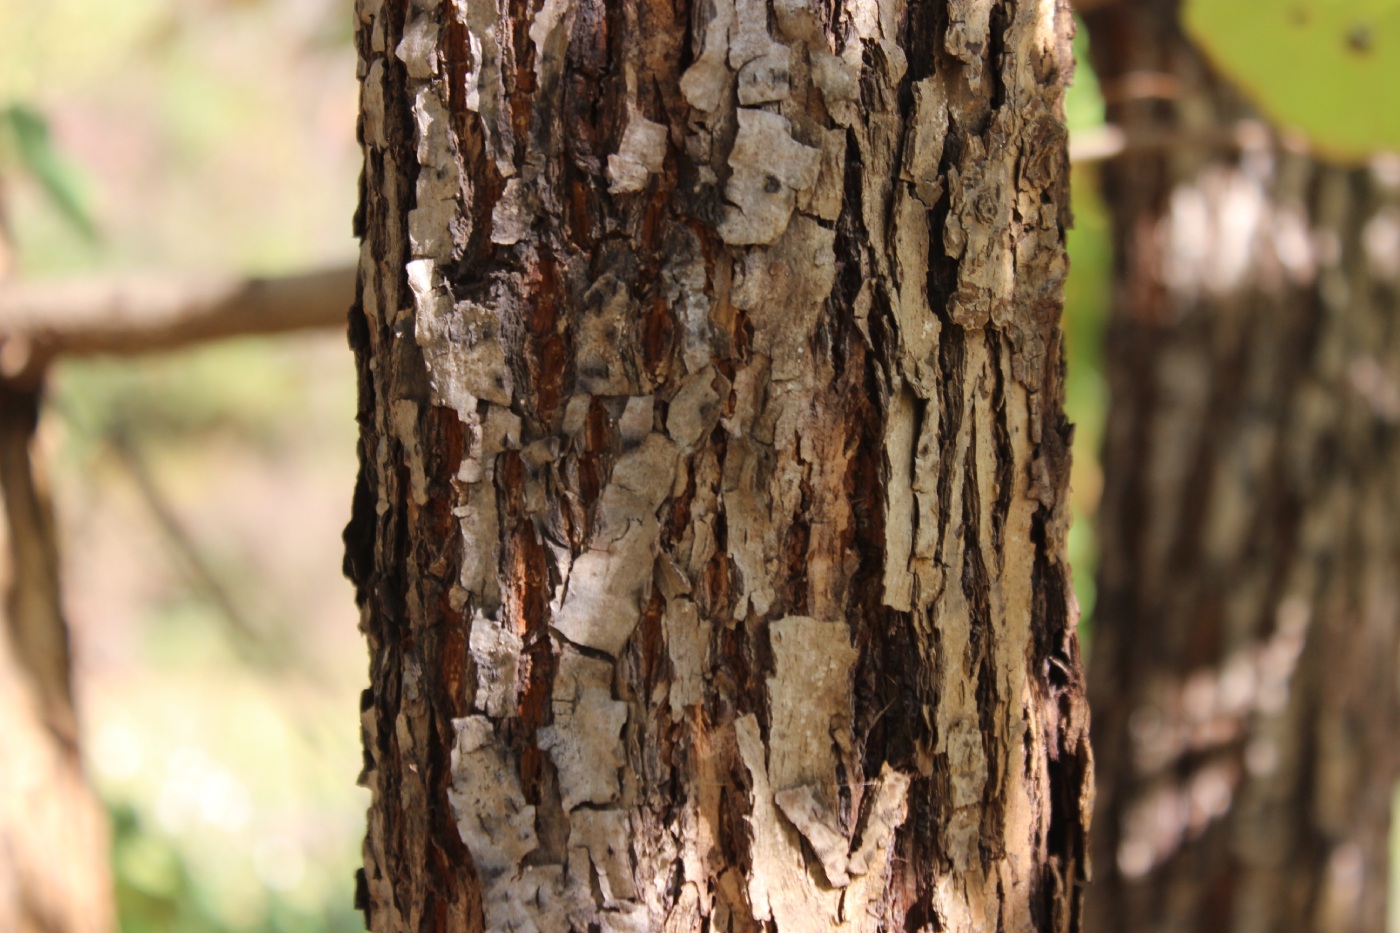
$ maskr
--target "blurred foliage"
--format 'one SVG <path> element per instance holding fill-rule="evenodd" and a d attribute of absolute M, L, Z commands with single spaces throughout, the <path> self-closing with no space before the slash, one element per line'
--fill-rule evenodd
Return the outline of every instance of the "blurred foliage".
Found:
<path fill-rule="evenodd" d="M 92 360 L 68 369 L 59 394 L 51 400 L 75 429 L 63 453 L 78 465 L 89 464 L 103 456 L 102 445 L 115 434 L 139 445 L 188 442 L 188 438 L 221 434 L 271 453 L 288 440 L 283 415 L 289 399 L 306 395 L 309 373 L 288 365 L 285 356 L 269 352 L 267 343 L 260 341 L 235 341 L 212 345 L 198 353 L 153 358 L 136 365 L 120 360 Z"/>
<path fill-rule="evenodd" d="M 1071 270 L 1066 285 L 1064 324 L 1067 362 L 1065 412 L 1075 427 L 1071 481 L 1073 518 L 1068 543 L 1074 586 L 1081 610 L 1081 636 L 1089 642 L 1096 596 L 1094 576 L 1097 562 L 1097 541 L 1094 525 L 1102 484 L 1099 457 L 1107 400 L 1102 364 L 1103 327 L 1108 313 L 1111 264 L 1111 242 L 1096 166 L 1078 164 L 1072 168 L 1071 184 L 1074 225 L 1067 236 Z M 1074 44 L 1077 66 L 1075 80 L 1066 97 L 1066 116 L 1072 133 L 1093 130 L 1104 123 L 1104 103 L 1098 81 L 1088 60 L 1088 32 L 1079 23 Z"/>
<path fill-rule="evenodd" d="M 144 360 L 66 362 L 51 373 L 40 440 L 48 448 L 63 533 L 66 608 L 76 633 L 86 764 L 112 815 L 114 872 L 123 932 L 244 933 L 263 931 L 350 933 L 364 928 L 351 903 L 367 793 L 353 784 L 361 763 L 356 709 L 365 664 L 352 595 L 340 575 L 339 537 L 354 480 L 354 377 L 342 335 L 223 343 L 200 351 Z M 67 277 L 94 272 L 210 270 L 272 273 L 354 259 L 350 228 L 360 156 L 354 136 L 357 95 L 348 5 L 331 0 L 0 0 L 0 178 L 20 275 Z"/>
<path fill-rule="evenodd" d="M 118 882 L 117 891 L 118 907 L 123 933 L 160 933 L 167 930 L 186 930 L 192 933 L 213 933 L 227 929 L 200 894 L 177 847 L 143 825 L 141 814 L 127 802 L 114 802 L 109 809 L 113 846 L 113 870 Z"/>
<path fill-rule="evenodd" d="M 1066 121 L 1071 132 L 1091 130 L 1102 126 L 1105 120 L 1105 104 L 1097 76 L 1089 60 L 1088 30 L 1077 16 L 1073 44 L 1076 66 L 1074 78 L 1067 92 L 1065 101 Z"/>
<path fill-rule="evenodd" d="M 87 548 L 111 554 L 102 532 L 120 539 L 133 566 L 111 568 L 119 578 L 137 576 L 135 597 L 104 588 L 100 573 L 85 572 L 68 585 L 97 591 L 113 628 L 126 628 L 117 651 L 130 657 L 132 673 L 93 677 L 85 690 L 91 707 L 85 753 L 114 818 L 114 868 L 123 931 L 356 931 L 363 928 L 351 902 L 365 794 L 352 783 L 360 761 L 354 702 L 364 663 L 349 592 L 338 579 L 338 507 L 326 523 L 305 512 L 308 483 L 341 507 L 353 478 L 353 378 L 338 334 L 319 337 L 235 341 L 135 364 L 112 361 L 69 362 L 57 371 L 50 388 L 51 428 L 62 432 L 54 464 L 68 513 L 80 513 L 64 547 L 69 566 L 91 566 Z M 297 592 L 299 569 L 284 554 L 312 549 L 328 556 L 310 594 Z M 171 539 L 155 510 L 187 525 L 190 535 Z M 188 567 L 192 557 L 220 586 L 218 593 Z M 120 607 L 135 598 L 138 617 L 125 626 Z M 268 500 L 268 484 L 280 489 L 285 501 Z M 336 610 L 328 617 L 313 617 L 326 602 Z"/>
<path fill-rule="evenodd" d="M 176 748 L 164 779 L 168 796 L 184 797 L 176 806 L 117 798 L 109 801 L 112 839 L 112 861 L 122 933 L 241 933 L 255 931 L 282 931 L 286 933 L 354 933 L 364 928 L 349 899 L 340 896 L 329 902 L 313 885 L 310 897 L 295 884 L 285 884 L 312 869 L 296 840 L 272 831 L 251 846 L 251 859 L 240 858 L 230 851 L 211 853 L 203 849 L 191 849 L 190 833 L 180 825 L 191 818 L 179 808 L 194 812 L 206 826 L 199 833 L 237 836 L 237 822 L 248 808 L 241 781 L 189 745 Z M 342 894 L 351 879 L 335 887 Z M 185 794 L 179 789 L 178 781 L 185 781 Z"/>
<path fill-rule="evenodd" d="M 204 933 L 244 931 L 359 931 L 362 920 L 352 908 L 353 876 L 363 824 L 364 792 L 352 784 L 360 762 L 354 700 L 364 666 L 349 592 L 337 578 L 339 507 L 324 522 L 305 512 L 308 490 L 325 489 L 332 504 L 342 507 L 353 476 L 353 380 L 339 336 L 232 342 L 134 365 L 115 362 L 68 363 L 53 374 L 49 428 L 61 432 L 54 465 L 70 532 L 64 544 L 68 565 L 88 568 L 69 584 L 96 599 L 117 644 L 87 649 L 120 656 L 88 680 L 85 755 L 114 819 L 113 863 L 123 930 Z M 165 510 L 192 530 L 188 541 L 163 535 L 132 469 L 147 471 Z M 186 547 L 200 550 L 199 559 L 231 595 L 241 618 L 235 626 L 217 595 L 188 573 Z M 306 550 L 327 554 L 309 593 L 297 593 L 302 571 L 285 555 Z M 112 453 L 120 442 L 141 458 L 135 468 Z M 103 580 L 104 572 L 123 581 L 115 589 Z M 269 489 L 280 489 L 284 501 L 268 500 Z"/>
<path fill-rule="evenodd" d="M 112 0 L 0 0 L 0 36 L 8 40 L 0 57 L 0 107 L 19 102 L 44 117 L 59 153 L 81 167 L 83 206 L 103 239 L 95 245 L 58 212 L 36 178 L 7 180 L 7 219 L 19 246 L 19 272 L 27 277 L 70 276 L 78 272 L 140 269 L 280 272 L 354 258 L 351 226 L 360 156 L 354 133 L 358 91 L 349 28 L 354 16 L 344 0 Z"/>
<path fill-rule="evenodd" d="M 37 111 L 22 103 L 0 108 L 0 176 L 13 174 L 17 170 L 26 173 L 35 180 L 61 215 L 85 238 L 96 239 L 96 231 L 78 173 L 72 164 L 58 152 L 52 140 L 47 122 Z"/>
<path fill-rule="evenodd" d="M 1191 37 L 1204 48 L 1219 67 L 1250 94 L 1262 110 L 1280 125 L 1305 132 L 1314 146 L 1329 156 L 1344 159 L 1360 159 L 1379 149 L 1400 149 L 1400 28 L 1400 0 L 1188 0 L 1182 14 Z"/>

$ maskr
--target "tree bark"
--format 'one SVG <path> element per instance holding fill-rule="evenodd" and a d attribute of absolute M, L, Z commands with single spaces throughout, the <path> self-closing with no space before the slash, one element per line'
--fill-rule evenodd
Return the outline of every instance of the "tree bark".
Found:
<path fill-rule="evenodd" d="M 1066 546 L 1069 429 L 1062 415 L 1061 303 L 1067 202 L 1062 93 L 1071 68 L 1068 6 L 1059 0 L 797 3 L 792 0 L 513 4 L 359 1 L 364 180 L 359 294 L 350 325 L 360 373 L 361 468 L 346 552 L 370 648 L 372 685 L 363 698 L 365 782 L 372 792 L 360 901 L 372 930 L 1071 930 L 1077 928 L 1091 772 Z"/>
<path fill-rule="evenodd" d="M 1400 171 L 1392 158 L 1369 168 L 1335 168 L 1280 143 L 1181 35 L 1174 0 L 1109 5 L 1086 16 L 1111 120 L 1130 135 L 1168 132 L 1183 140 L 1241 138 L 1243 145 L 1178 145 L 1160 152 L 1125 155 L 1102 170 L 1117 248 L 1114 308 L 1106 357 L 1112 401 L 1105 440 L 1100 569 L 1090 688 L 1100 780 L 1095 832 L 1096 882 L 1087 898 L 1090 931 L 1377 931 L 1385 928 L 1389 815 L 1397 762 L 1397 633 L 1400 629 L 1400 337 L 1396 312 L 1400 267 Z"/>

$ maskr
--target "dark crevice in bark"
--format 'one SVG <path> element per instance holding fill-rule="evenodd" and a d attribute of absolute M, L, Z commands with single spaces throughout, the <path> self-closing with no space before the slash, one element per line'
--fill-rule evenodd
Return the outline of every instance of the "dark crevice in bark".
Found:
<path fill-rule="evenodd" d="M 982 514 L 982 491 L 978 485 L 977 428 L 974 423 L 964 463 L 963 511 L 958 532 L 963 538 L 963 561 L 957 585 L 961 586 L 968 608 L 969 635 L 966 657 L 951 660 L 974 672 L 980 735 L 989 780 L 986 785 L 982 810 L 981 847 L 984 859 L 999 859 L 1005 854 L 997 840 L 1002 834 L 1003 813 L 999 801 L 997 776 L 1000 768 L 1000 750 L 997 734 L 996 712 L 999 706 L 995 680 L 992 609 L 988 601 L 990 578 L 983 559 L 978 525 Z"/>
<path fill-rule="evenodd" d="M 998 334 L 989 327 L 985 332 L 986 345 L 992 350 L 989 363 L 991 374 L 991 409 L 1000 415 L 993 422 L 996 472 L 995 476 L 994 503 L 991 514 L 991 546 L 999 559 L 1004 555 L 1003 545 L 1004 531 L 1015 487 L 1014 467 L 1015 457 L 1005 418 L 1006 411 L 1005 382 L 1007 365 L 1002 359 L 1006 350 Z"/>
<path fill-rule="evenodd" d="M 928 42 L 926 37 L 941 37 L 945 35 L 948 23 L 948 5 L 944 3 L 915 3 L 909 5 L 901 30 L 901 44 L 906 47 L 925 45 L 933 47 L 927 49 L 925 54 L 910 56 L 908 63 L 908 85 L 930 77 L 941 71 L 949 69 L 946 55 L 939 42 Z M 901 92 L 901 103 L 905 95 Z"/>
<path fill-rule="evenodd" d="M 810 484 L 805 477 L 800 484 L 799 514 L 789 527 L 784 545 L 786 564 L 784 594 L 779 599 L 787 615 L 809 615 L 808 549 L 811 543 L 811 528 L 806 516 L 810 514 L 812 503 L 812 490 Z"/>
<path fill-rule="evenodd" d="M 1006 32 L 1009 24 L 1008 19 L 1010 14 L 1006 5 L 998 2 L 991 6 L 989 24 L 988 60 L 985 71 L 985 78 L 991 81 L 990 112 L 994 113 L 1005 105 L 1007 98 L 1007 92 L 1004 73 L 1006 50 Z"/>
<path fill-rule="evenodd" d="M 558 325 L 568 299 L 554 256 L 545 252 L 532 263 L 538 278 L 531 295 L 530 317 L 526 325 L 524 394 L 534 402 L 533 420 L 543 429 L 551 425 L 562 398 L 568 387 L 563 383 L 568 369 L 567 362 L 571 355 L 567 329 Z"/>
<path fill-rule="evenodd" d="M 962 383 L 965 378 L 964 351 L 965 335 L 960 327 L 949 322 L 945 324 L 939 347 L 939 359 L 942 382 L 939 402 L 941 415 L 938 427 L 938 441 L 940 449 L 938 485 L 938 501 L 940 506 L 938 542 L 936 553 L 945 553 L 945 537 L 951 533 L 956 534 L 955 519 L 949 512 L 954 477 L 960 466 L 956 455 L 958 434 L 962 428 L 963 408 Z"/>

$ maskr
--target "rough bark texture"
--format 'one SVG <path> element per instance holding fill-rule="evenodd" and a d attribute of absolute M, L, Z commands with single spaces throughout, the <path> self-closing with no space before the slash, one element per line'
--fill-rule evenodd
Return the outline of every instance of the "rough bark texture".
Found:
<path fill-rule="evenodd" d="M 105 815 L 86 781 L 79 754 L 77 722 L 71 689 L 68 632 L 61 610 L 56 532 L 47 489 L 33 457 L 32 442 L 39 411 L 39 390 L 0 382 L 0 494 L 3 498 L 3 522 L 0 526 L 0 582 L 5 596 L 0 616 L 0 807 L 0 930 L 22 933 L 104 933 L 115 928 Z"/>
<path fill-rule="evenodd" d="M 1171 0 L 1111 5 L 1087 17 L 1096 62 L 1110 101 L 1110 119 L 1133 135 L 1174 133 L 1178 146 L 1124 157 L 1103 169 L 1117 245 L 1115 304 L 1106 359 L 1113 401 L 1106 436 L 1101 568 L 1090 688 L 1100 780 L 1088 928 L 1092 931 L 1376 931 L 1384 929 L 1389 815 L 1396 770 L 1397 633 L 1400 629 L 1400 417 L 1400 168 L 1392 159 L 1367 170 L 1329 167 L 1276 144 L 1267 128 L 1236 124 L 1254 116 L 1182 38 Z M 1228 149 L 1192 142 L 1252 137 L 1257 143 Z"/>
<path fill-rule="evenodd" d="M 359 0 L 364 176 L 360 294 L 350 324 L 361 373 L 362 472 L 346 548 L 371 652 L 372 687 L 364 694 L 365 782 L 373 792 L 361 897 L 372 930 L 1070 930 L 1078 925 L 1090 767 L 1065 541 L 1069 431 L 1062 414 L 1060 313 L 1067 197 L 1061 94 L 1070 70 L 1068 8 L 1056 0 L 897 2 L 511 3 Z"/>

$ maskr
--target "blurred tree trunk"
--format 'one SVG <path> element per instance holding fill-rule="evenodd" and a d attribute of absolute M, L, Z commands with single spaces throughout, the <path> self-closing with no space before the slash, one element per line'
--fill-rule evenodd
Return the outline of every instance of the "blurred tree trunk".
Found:
<path fill-rule="evenodd" d="M 116 928 L 105 814 L 87 783 L 79 753 L 77 719 L 73 703 L 68 632 L 61 612 L 56 531 L 41 463 L 34 457 L 33 440 L 39 409 L 39 388 L 0 381 L 0 493 L 4 505 L 0 533 L 0 583 L 4 592 L 0 631 L 0 810 L 0 930 L 18 933 L 105 933 Z"/>
<path fill-rule="evenodd" d="M 1175 140 L 1157 151 L 1131 152 L 1103 168 L 1116 241 L 1115 304 L 1106 356 L 1112 398 L 1104 454 L 1106 485 L 1100 516 L 1102 551 L 1090 689 L 1100 780 L 1087 927 L 1092 931 L 1380 931 L 1385 924 L 1390 806 L 1397 774 L 1397 634 L 1400 630 L 1400 254 L 1400 165 L 1391 157 L 1370 168 L 1338 169 L 1279 143 L 1234 92 L 1217 79 L 1180 32 L 1174 0 L 1102 6 L 1085 16 L 1112 121 L 1133 137 Z"/>
<path fill-rule="evenodd" d="M 955 0 L 811 5 L 791 1 L 485 4 L 359 2 L 364 170 L 361 281 L 350 329 L 361 375 L 362 470 L 346 547 L 371 653 L 372 687 L 364 693 L 365 774 L 372 796 L 360 898 L 372 930 L 1071 930 L 1077 928 L 1089 791 L 1087 729 L 1064 550 L 1069 431 L 1063 417 L 1060 318 L 1067 198 L 1061 95 L 1070 67 L 1066 3 Z"/>

